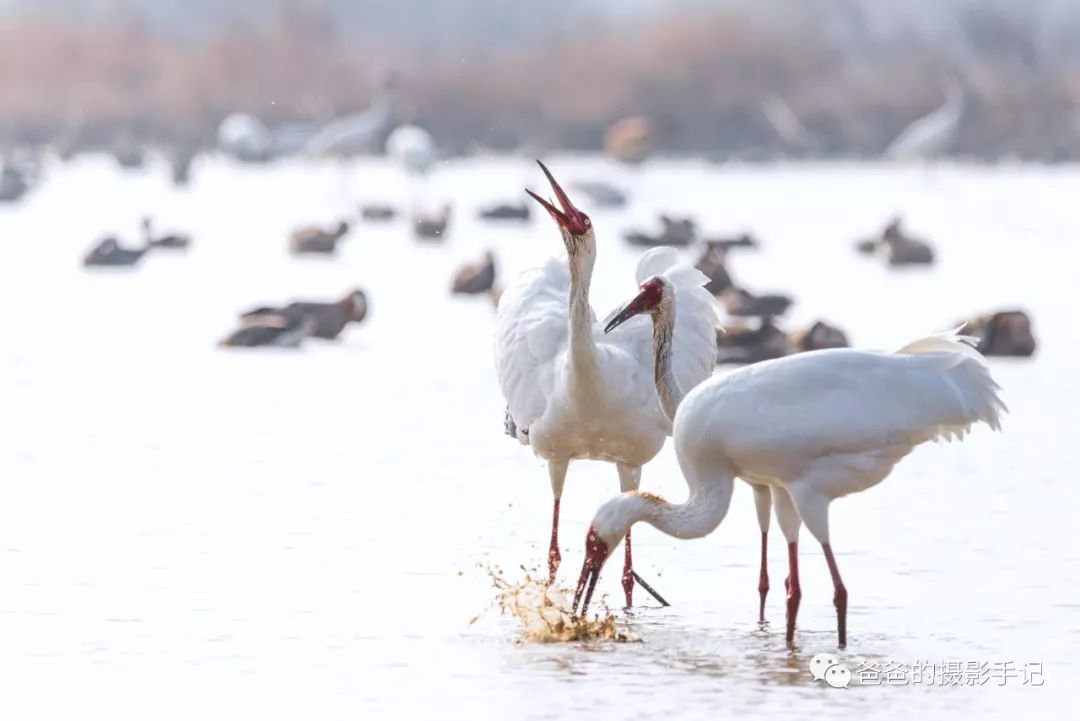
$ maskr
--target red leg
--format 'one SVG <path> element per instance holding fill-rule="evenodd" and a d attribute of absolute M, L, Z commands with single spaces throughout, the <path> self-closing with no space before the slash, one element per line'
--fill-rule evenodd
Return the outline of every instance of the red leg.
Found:
<path fill-rule="evenodd" d="M 785 582 L 785 587 L 787 591 L 787 618 L 786 641 L 789 648 L 794 646 L 794 634 L 796 618 L 801 596 L 801 589 L 798 575 L 797 542 L 790 542 L 788 546 L 789 575 Z"/>
<path fill-rule="evenodd" d="M 767 569 L 767 531 L 761 533 L 761 560 L 759 584 L 758 588 L 760 597 L 759 623 L 764 623 L 765 619 L 764 614 L 766 599 L 767 594 L 769 590 L 769 585 Z"/>
<path fill-rule="evenodd" d="M 557 497 L 554 501 L 554 505 L 551 536 L 548 561 L 549 569 L 549 583 L 554 583 L 557 571 L 561 561 L 561 555 L 558 546 L 558 532 L 560 501 Z"/>
<path fill-rule="evenodd" d="M 634 584 L 631 548 L 631 536 L 629 530 L 625 537 L 625 552 L 624 569 L 622 577 L 622 584 L 625 594 L 626 608 L 632 607 L 632 595 Z"/>
<path fill-rule="evenodd" d="M 838 644 L 840 648 L 846 648 L 846 630 L 847 592 L 840 575 L 833 553 L 829 544 L 822 544 L 823 549 L 834 586 L 834 603 L 837 612 L 838 634 Z"/>

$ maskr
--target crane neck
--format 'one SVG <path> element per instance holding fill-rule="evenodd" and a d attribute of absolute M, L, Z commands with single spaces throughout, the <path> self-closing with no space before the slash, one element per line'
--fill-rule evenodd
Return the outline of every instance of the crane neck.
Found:
<path fill-rule="evenodd" d="M 601 379 L 596 343 L 593 334 L 593 325 L 589 294 L 595 259 L 595 251 L 587 248 L 578 248 L 569 255 L 570 286 L 569 293 L 569 324 L 570 328 L 569 351 L 572 383 L 588 388 L 599 388 Z"/>
<path fill-rule="evenodd" d="M 675 504 L 647 492 L 632 492 L 625 495 L 632 497 L 629 518 L 631 525 L 638 521 L 644 521 L 664 533 L 675 538 L 686 539 L 700 538 L 714 531 L 723 520 L 729 508 L 733 490 L 733 478 L 727 474 L 712 482 L 699 486 L 691 486 L 690 495 L 685 503 Z"/>
<path fill-rule="evenodd" d="M 660 407 L 670 422 L 674 423 L 677 410 L 685 395 L 675 375 L 672 361 L 673 351 L 673 336 L 676 313 L 676 305 L 673 297 L 665 297 L 661 302 L 653 316 L 653 339 L 654 379 Z"/>

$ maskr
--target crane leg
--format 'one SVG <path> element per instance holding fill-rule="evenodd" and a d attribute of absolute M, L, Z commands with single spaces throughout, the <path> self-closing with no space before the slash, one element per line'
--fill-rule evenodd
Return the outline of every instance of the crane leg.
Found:
<path fill-rule="evenodd" d="M 549 578 L 549 583 L 554 583 L 558 568 L 561 562 L 561 555 L 558 546 L 558 531 L 559 521 L 560 499 L 556 498 L 553 505 L 553 514 L 551 536 L 548 556 Z"/>
<path fill-rule="evenodd" d="M 822 546 L 834 586 L 834 603 L 837 613 L 838 635 L 838 644 L 840 648 L 846 648 L 846 619 L 848 595 L 840 575 L 830 544 L 825 543 Z"/>
<path fill-rule="evenodd" d="M 624 568 L 622 578 L 622 585 L 625 594 L 626 608 L 631 608 L 635 580 L 632 561 L 631 536 L 629 530 L 625 537 L 625 551 Z M 641 466 L 633 466 L 618 462 L 616 465 L 620 482 L 620 490 L 624 493 L 638 490 L 640 486 Z"/>
<path fill-rule="evenodd" d="M 787 593 L 787 611 L 786 642 L 789 648 L 794 647 L 794 633 L 797 613 L 801 599 L 801 588 L 798 575 L 797 542 L 790 542 L 788 546 L 789 575 L 785 582 L 785 586 Z"/>
<path fill-rule="evenodd" d="M 772 491 L 767 485 L 753 485 L 756 511 L 761 532 L 761 562 L 758 589 L 760 597 L 759 618 L 759 623 L 764 623 L 765 619 L 764 614 L 766 599 L 769 588 L 767 565 L 767 536 L 770 524 L 770 514 L 773 504 Z"/>
<path fill-rule="evenodd" d="M 569 459 L 564 460 L 560 459 L 549 461 L 548 465 L 549 477 L 554 498 L 551 537 L 548 556 L 549 578 L 549 583 L 554 583 L 557 571 L 561 561 L 561 556 L 558 545 L 558 535 L 560 502 L 568 467 Z"/>
<path fill-rule="evenodd" d="M 761 562 L 758 589 L 760 596 L 759 623 L 765 623 L 764 613 L 767 595 L 769 590 L 769 584 L 767 568 L 767 542 L 768 532 L 764 530 L 761 534 Z"/>

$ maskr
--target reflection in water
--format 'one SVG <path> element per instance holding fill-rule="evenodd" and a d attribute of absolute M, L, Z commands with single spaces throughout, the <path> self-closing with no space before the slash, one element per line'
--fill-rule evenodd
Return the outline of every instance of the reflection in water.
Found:
<path fill-rule="evenodd" d="M 617 624 L 614 616 L 601 599 L 600 612 L 591 618 L 578 616 L 572 613 L 572 591 L 549 583 L 538 578 L 523 566 L 524 579 L 517 582 L 506 579 L 498 568 L 487 569 L 498 592 L 496 600 L 501 612 L 517 618 L 522 624 L 522 640 L 537 643 L 561 643 L 575 641 L 607 641 L 627 642 L 639 640 L 623 625 Z"/>

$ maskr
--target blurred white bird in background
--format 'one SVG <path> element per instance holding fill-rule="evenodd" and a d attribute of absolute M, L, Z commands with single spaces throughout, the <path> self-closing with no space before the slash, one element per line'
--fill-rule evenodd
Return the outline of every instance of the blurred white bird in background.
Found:
<path fill-rule="evenodd" d="M 586 558 L 574 601 L 584 615 L 604 561 L 635 522 L 644 521 L 671 536 L 685 539 L 706 536 L 720 524 L 729 508 L 735 476 L 770 488 L 789 549 L 786 640 L 791 646 L 801 594 L 797 562 L 797 540 L 801 521 L 821 544 L 833 583 L 840 647 L 846 646 L 847 594 L 830 544 L 828 510 L 833 499 L 872 487 L 887 477 L 896 463 L 918 445 L 930 440 L 961 438 L 978 421 L 998 430 L 1004 407 L 984 358 L 970 345 L 972 339 L 949 333 L 917 340 L 894 353 L 841 349 L 814 351 L 756 364 L 712 379 L 686 394 L 676 369 L 679 331 L 676 310 L 682 303 L 673 280 L 662 275 L 643 282 L 640 293 L 604 328 L 608 333 L 641 313 L 652 316 L 656 365 L 656 391 L 665 414 L 674 420 L 675 449 L 690 494 L 684 504 L 673 504 L 650 494 L 626 493 L 605 503 L 597 512 L 586 538 Z"/>
<path fill-rule="evenodd" d="M 653 383 L 652 336 L 646 319 L 626 324 L 619 332 L 604 337 L 588 300 L 596 253 L 596 241 L 590 217 L 574 207 L 558 183 L 541 163 L 562 209 L 529 191 L 557 222 L 569 260 L 555 259 L 522 274 L 503 294 L 498 307 L 495 340 L 495 362 L 500 385 L 508 404 L 507 430 L 547 462 L 554 501 L 549 563 L 550 578 L 554 579 L 560 560 L 557 537 L 560 501 L 569 462 L 578 458 L 615 462 L 623 492 L 639 488 L 641 467 L 659 453 L 672 426 L 659 407 Z M 708 281 L 698 270 L 680 263 L 673 248 L 658 248 L 644 254 L 637 267 L 637 281 L 666 272 L 680 301 L 675 372 L 683 386 L 690 389 L 710 376 L 716 363 L 715 327 L 717 320 L 711 295 L 701 287 Z M 634 579 L 630 540 L 627 534 L 623 583 L 627 606 L 631 605 Z"/>
<path fill-rule="evenodd" d="M 387 155 L 399 162 L 409 173 L 418 175 L 426 173 L 434 164 L 437 159 L 437 154 L 434 140 L 428 131 L 416 125 L 402 125 L 393 130 L 387 140 L 386 147 Z"/>
<path fill-rule="evenodd" d="M 965 96 L 959 85 L 954 82 L 946 86 L 944 103 L 934 111 L 916 120 L 906 127 L 888 147 L 885 152 L 886 157 L 893 160 L 905 160 L 928 159 L 948 150 L 956 138 L 965 107 Z"/>

